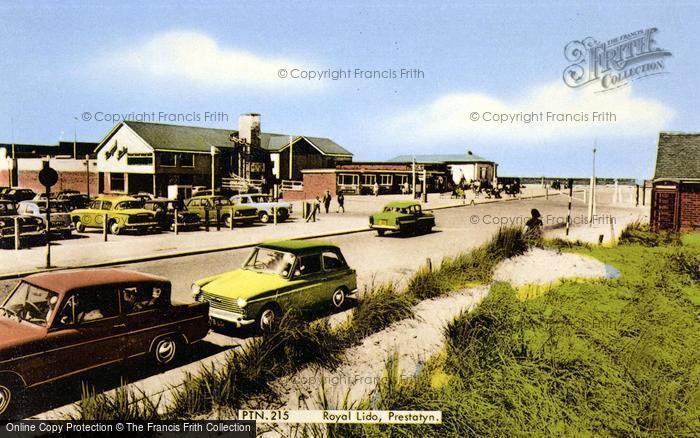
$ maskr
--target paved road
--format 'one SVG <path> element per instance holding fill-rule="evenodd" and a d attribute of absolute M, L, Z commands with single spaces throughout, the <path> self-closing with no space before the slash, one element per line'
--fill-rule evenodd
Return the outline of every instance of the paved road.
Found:
<path fill-rule="evenodd" d="M 327 239 L 340 246 L 349 263 L 358 273 L 358 282 L 361 290 L 373 282 L 403 281 L 429 257 L 437 264 L 445 256 L 455 255 L 486 242 L 502 222 L 521 223 L 529 217 L 531 208 L 538 208 L 544 216 L 551 215 L 555 218 L 566 216 L 567 199 L 561 196 L 544 199 L 506 202 L 435 211 L 437 225 L 434 233 L 413 237 L 403 237 L 392 235 L 379 236 L 371 232 L 332 237 Z M 173 282 L 173 298 L 183 301 L 190 301 L 190 285 L 194 280 L 236 268 L 242 264 L 250 249 L 242 249 L 163 260 L 131 264 L 124 267 L 167 277 Z M 79 399 L 80 385 L 74 380 L 47 386 L 39 397 L 30 395 L 27 414 L 33 414 Z M 122 377 L 133 382 L 157 371 L 149 367 L 135 364 L 115 368 L 108 372 L 96 374 L 97 380 L 88 375 L 88 380 L 102 389 L 109 389 L 118 385 Z M 224 334 L 213 333 L 190 354 L 189 361 L 196 360 L 240 344 L 251 333 L 235 331 Z M 639 210 L 615 208 L 614 212 L 622 214 L 639 214 Z M 0 292 L 6 291 L 15 281 L 1 281 Z M 585 213 L 583 204 L 574 208 L 574 215 L 581 215 Z M 601 206 L 600 211 L 614 211 Z"/>

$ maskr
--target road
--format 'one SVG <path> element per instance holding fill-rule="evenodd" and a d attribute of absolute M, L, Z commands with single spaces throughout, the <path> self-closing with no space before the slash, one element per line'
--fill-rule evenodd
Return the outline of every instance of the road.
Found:
<path fill-rule="evenodd" d="M 429 258 L 437 265 L 444 256 L 452 256 L 475 247 L 489 239 L 502 223 L 522 224 L 530 215 L 530 209 L 537 208 L 545 217 L 551 215 L 553 221 L 566 217 L 567 197 L 557 196 L 548 199 L 520 200 L 441 210 L 435 211 L 437 226 L 431 234 L 412 237 L 404 237 L 393 235 L 378 236 L 373 232 L 368 232 L 331 237 L 327 239 L 340 246 L 348 262 L 358 273 L 358 284 L 361 291 L 373 283 L 388 281 L 402 282 Z M 227 251 L 131 264 L 122 267 L 159 275 L 169 278 L 173 284 L 173 298 L 182 301 L 191 301 L 190 284 L 197 279 L 240 267 L 251 249 L 240 249 Z M 26 414 L 33 414 L 74 401 L 80 397 L 79 380 L 73 379 L 65 382 L 49 385 L 37 395 L 30 394 L 26 408 Z M 87 376 L 87 380 L 102 390 L 117 387 L 122 378 L 132 382 L 141 379 L 159 371 L 137 364 L 127 364 L 110 370 L 97 372 Z M 240 344 L 251 333 L 234 331 L 225 334 L 213 333 L 186 357 L 188 363 Z M 614 214 L 639 215 L 640 210 L 631 208 L 612 208 L 600 207 L 601 212 L 608 211 Z M 0 291 L 7 291 L 15 281 L 0 281 Z M 585 207 L 580 203 L 574 208 L 574 215 L 585 215 Z"/>

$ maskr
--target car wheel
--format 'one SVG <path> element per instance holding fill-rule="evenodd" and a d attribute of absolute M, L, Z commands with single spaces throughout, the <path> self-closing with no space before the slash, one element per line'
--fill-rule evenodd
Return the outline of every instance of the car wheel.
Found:
<path fill-rule="evenodd" d="M 381 229 L 377 229 L 377 232 L 378 236 L 383 236 L 385 234 L 385 230 Z"/>
<path fill-rule="evenodd" d="M 344 288 L 337 288 L 333 294 L 332 298 L 332 302 L 333 306 L 337 309 L 342 308 L 345 302 L 346 298 L 346 292 Z"/>
<path fill-rule="evenodd" d="M 121 234 L 122 230 L 118 223 L 116 221 L 112 221 L 109 227 L 110 231 L 113 235 L 117 235 Z"/>
<path fill-rule="evenodd" d="M 153 348 L 153 357 L 156 363 L 160 365 L 165 365 L 171 363 L 175 358 L 177 353 L 178 345 L 176 339 L 171 336 L 167 336 L 157 340 Z"/>
<path fill-rule="evenodd" d="M 279 309 L 274 306 L 268 306 L 263 308 L 259 314 L 257 320 L 257 325 L 258 329 L 262 332 L 267 333 L 273 332 L 276 328 L 279 321 L 280 313 Z"/>
<path fill-rule="evenodd" d="M 15 386 L 8 382 L 0 382 L 0 417 L 4 418 L 8 417 L 7 413 L 11 411 L 14 404 L 13 398 L 17 395 L 17 390 Z"/>
<path fill-rule="evenodd" d="M 225 227 L 230 228 L 232 219 L 230 215 L 225 215 L 222 219 L 225 226 Z"/>
<path fill-rule="evenodd" d="M 82 233 L 85 232 L 85 225 L 79 220 L 78 219 L 75 223 L 75 228 L 76 232 Z"/>
<path fill-rule="evenodd" d="M 270 215 L 266 212 L 265 211 L 261 211 L 259 214 L 259 220 L 263 223 L 268 223 L 270 219 Z"/>

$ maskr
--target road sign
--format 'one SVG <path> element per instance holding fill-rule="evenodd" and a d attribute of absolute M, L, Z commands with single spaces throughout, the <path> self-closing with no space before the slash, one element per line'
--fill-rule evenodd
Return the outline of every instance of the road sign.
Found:
<path fill-rule="evenodd" d="M 39 173 L 39 180 L 45 187 L 49 188 L 56 184 L 58 180 L 58 173 L 54 169 L 50 167 L 48 162 L 44 162 L 44 166 Z"/>

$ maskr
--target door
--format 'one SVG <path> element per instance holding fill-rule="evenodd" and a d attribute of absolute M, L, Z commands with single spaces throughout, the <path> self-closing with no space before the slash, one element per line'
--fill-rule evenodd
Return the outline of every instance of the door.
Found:
<path fill-rule="evenodd" d="M 338 250 L 327 250 L 322 253 L 323 266 L 325 273 L 325 280 L 323 286 L 323 299 L 326 301 L 331 301 L 334 292 L 341 287 L 348 287 L 347 282 L 348 267 L 344 259 Z"/>
<path fill-rule="evenodd" d="M 678 204 L 677 200 L 678 196 L 678 192 L 674 190 L 657 190 L 654 199 L 654 210 L 656 218 L 656 227 L 660 230 L 668 230 L 677 231 L 678 227 Z"/>
<path fill-rule="evenodd" d="M 299 309 L 310 309 L 316 306 L 319 302 L 323 301 L 324 292 L 323 287 L 324 274 L 322 266 L 320 254 L 316 254 L 303 256 L 299 257 L 293 273 L 292 280 L 302 282 L 289 299 L 291 307 Z"/>
<path fill-rule="evenodd" d="M 53 323 L 47 336 L 48 344 L 51 349 L 47 354 L 48 363 L 52 364 L 48 371 L 50 379 L 77 373 L 99 366 L 109 364 L 123 359 L 126 328 L 124 317 L 120 312 L 116 291 L 113 287 L 81 289 L 68 296 Z"/>
<path fill-rule="evenodd" d="M 169 332 L 174 327 L 167 325 L 167 305 L 162 298 L 170 295 L 164 291 L 164 286 L 159 284 L 143 284 L 122 287 L 118 289 L 121 305 L 126 319 L 126 357 L 132 357 L 149 352 L 152 341 L 158 336 Z"/>

